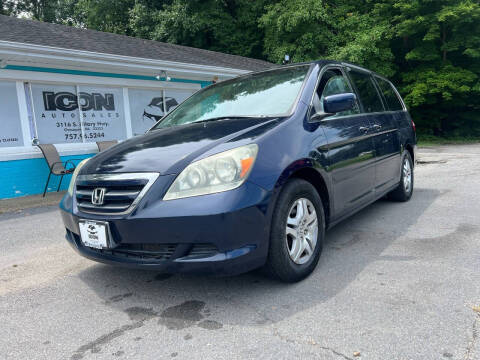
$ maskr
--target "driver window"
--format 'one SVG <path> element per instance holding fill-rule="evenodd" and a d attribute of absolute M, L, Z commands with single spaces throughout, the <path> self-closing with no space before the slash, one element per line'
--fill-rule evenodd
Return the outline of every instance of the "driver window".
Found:
<path fill-rule="evenodd" d="M 352 93 L 353 91 L 350 86 L 347 80 L 343 75 L 341 71 L 337 69 L 329 69 L 323 74 L 313 98 L 313 110 L 315 113 L 319 112 L 323 112 L 323 101 L 326 96 L 334 95 L 344 93 Z M 357 102 L 354 108 L 350 110 L 338 113 L 332 116 L 332 117 L 349 115 L 359 113 L 359 107 Z"/>

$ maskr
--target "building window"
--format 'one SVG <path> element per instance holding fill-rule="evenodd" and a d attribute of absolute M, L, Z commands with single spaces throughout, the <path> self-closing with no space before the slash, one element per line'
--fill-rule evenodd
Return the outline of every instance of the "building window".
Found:
<path fill-rule="evenodd" d="M 129 95 L 130 112 L 132 127 L 132 132 L 134 136 L 143 134 L 167 113 L 171 111 L 179 104 L 192 94 L 195 91 L 183 90 L 151 90 L 130 88 L 128 91 Z"/>
<path fill-rule="evenodd" d="M 82 137 L 85 142 L 92 142 L 110 140 L 122 140 L 126 139 L 126 124 L 124 111 L 123 94 L 122 88 L 110 88 L 94 86 L 79 86 L 80 111 L 82 120 L 83 132 Z"/>
<path fill-rule="evenodd" d="M 86 86 L 39 84 L 31 84 L 31 88 L 34 122 L 39 143 L 73 143 L 92 142 L 117 139 L 122 140 L 126 138 L 125 116 L 124 112 L 123 93 L 121 88 L 112 88 L 93 86 Z"/>
<path fill-rule="evenodd" d="M 134 136 L 143 134 L 155 124 L 164 114 L 164 102 L 163 104 L 164 91 L 160 89 L 156 90 L 136 89 L 132 88 L 128 89 L 132 129 L 132 133 Z"/>
<path fill-rule="evenodd" d="M 0 135 L 0 147 L 4 147 L 23 146 L 24 144 L 21 126 L 17 96 L 16 83 L 9 81 L 0 81 L 0 124 L 1 128 Z"/>
<path fill-rule="evenodd" d="M 88 85 L 24 82 L 25 104 L 19 104 L 17 97 L 17 85 L 15 81 L 0 81 L 0 123 L 2 127 L 0 134 L 0 147 L 8 147 L 28 145 L 39 143 L 61 144 L 66 143 L 90 143 L 98 141 L 117 140 L 125 140 L 129 134 L 136 135 L 142 135 L 167 113 L 171 111 L 179 104 L 194 93 L 196 89 L 175 90 L 154 88 L 135 88 L 111 87 L 103 85 Z M 24 139 L 20 117 L 20 111 L 23 106 L 28 117 L 29 135 Z M 129 97 L 124 97 L 127 92 Z"/>
<path fill-rule="evenodd" d="M 76 87 L 71 85 L 32 84 L 31 85 L 32 107 L 35 127 L 37 136 L 40 143 L 82 143 L 82 131 L 80 121 L 80 115 L 77 103 Z"/>

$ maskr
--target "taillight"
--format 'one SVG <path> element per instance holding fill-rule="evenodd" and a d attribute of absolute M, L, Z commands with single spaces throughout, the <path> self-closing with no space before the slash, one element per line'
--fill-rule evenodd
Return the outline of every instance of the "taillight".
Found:
<path fill-rule="evenodd" d="M 413 120 L 413 118 L 411 121 L 414 132 L 416 132 L 416 126 Z"/>

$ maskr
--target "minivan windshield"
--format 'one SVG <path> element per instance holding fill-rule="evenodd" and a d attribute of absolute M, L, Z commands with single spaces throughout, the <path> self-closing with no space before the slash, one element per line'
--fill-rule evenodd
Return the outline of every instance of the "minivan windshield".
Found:
<path fill-rule="evenodd" d="M 289 114 L 298 96 L 309 69 L 309 65 L 301 65 L 282 68 L 241 77 L 216 84 L 196 93 L 180 105 L 152 128 L 151 130 L 203 121 L 230 118 L 253 117 L 268 117 L 285 116 Z"/>

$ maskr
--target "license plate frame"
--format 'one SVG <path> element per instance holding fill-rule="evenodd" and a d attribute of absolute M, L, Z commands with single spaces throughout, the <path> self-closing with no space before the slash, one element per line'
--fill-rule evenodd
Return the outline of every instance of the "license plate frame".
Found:
<path fill-rule="evenodd" d="M 110 246 L 110 232 L 109 223 L 104 221 L 91 220 L 87 220 L 81 219 L 79 222 L 79 226 L 81 243 L 85 246 L 90 248 L 99 249 L 108 249 Z"/>

